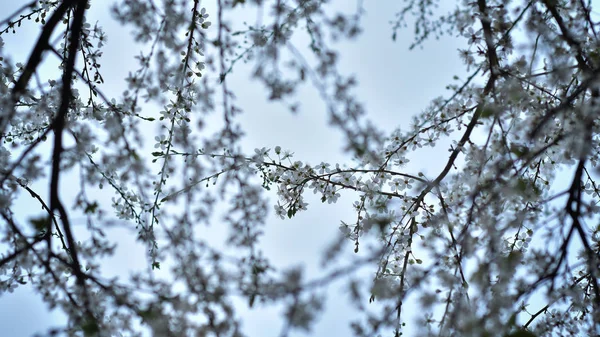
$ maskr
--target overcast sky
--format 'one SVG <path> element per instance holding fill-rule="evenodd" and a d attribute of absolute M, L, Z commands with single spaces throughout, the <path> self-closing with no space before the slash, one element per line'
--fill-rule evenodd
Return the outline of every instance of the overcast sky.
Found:
<path fill-rule="evenodd" d="M 447 94 L 446 85 L 452 82 L 452 76 L 464 74 L 456 53 L 460 42 L 454 39 L 433 40 L 424 44 L 425 48 L 408 51 L 412 36 L 412 29 L 404 29 L 395 43 L 391 41 L 391 26 L 389 22 L 399 8 L 396 1 L 365 1 L 364 32 L 357 41 L 340 44 L 341 68 L 348 73 L 355 73 L 359 84 L 358 95 L 365 104 L 370 119 L 382 129 L 389 131 L 398 126 L 409 126 L 411 116 L 422 111 L 433 97 Z M 350 158 L 344 153 L 341 133 L 329 126 L 327 114 L 321 101 L 315 90 L 308 88 L 301 90 L 297 99 L 303 103 L 299 114 L 292 115 L 283 105 L 266 103 L 267 96 L 261 85 L 250 82 L 249 73 L 240 65 L 229 79 L 231 87 L 238 97 L 238 103 L 245 111 L 241 119 L 247 133 L 242 145 L 249 151 L 257 147 L 273 148 L 278 145 L 295 152 L 296 159 L 316 164 L 322 161 L 337 163 L 350 163 Z M 298 214 L 294 219 L 283 221 L 273 215 L 267 224 L 262 249 L 276 267 L 303 264 L 309 276 L 319 275 L 319 263 L 323 250 L 337 234 L 340 220 L 350 220 L 355 216 L 351 207 L 356 195 L 346 193 L 336 205 L 323 204 L 316 198 L 310 197 L 308 211 Z M 93 24 L 97 18 L 109 37 L 102 59 L 102 69 L 107 85 L 101 89 L 111 96 L 119 97 L 124 87 L 123 77 L 138 66 L 132 56 L 139 52 L 132 48 L 128 37 L 120 26 L 110 19 L 106 5 L 113 1 L 92 1 L 92 18 L 87 20 Z M 24 286 L 11 294 L 0 297 L 0 334 L 4 336 L 30 336 L 37 332 L 42 332 L 62 318 L 58 312 L 49 312 L 39 298 Z M 348 322 L 355 313 L 351 312 L 341 289 L 332 286 L 324 314 L 313 331 L 313 336 L 350 336 Z M 279 308 L 245 313 L 244 330 L 252 337 L 279 336 Z M 127 275 L 128 270 L 142 268 L 145 261 L 143 249 L 131 245 L 131 240 L 121 240 L 116 256 L 107 267 L 110 273 Z M 26 21 L 14 37 L 5 36 L 5 50 L 17 60 L 25 62 L 41 27 Z M 412 162 L 407 171 L 437 173 L 447 156 L 447 148 L 442 144 L 435 151 L 427 150 L 418 157 L 411 157 Z M 31 207 L 39 208 L 35 201 L 22 193 L 14 213 L 31 214 Z M 3 13 L 10 13 L 29 1 L 0 0 Z M 47 195 L 47 181 L 34 185 L 41 196 Z M 214 3 L 204 1 L 212 20 Z M 126 231 L 113 231 L 110 235 L 123 236 Z M 307 45 L 301 40 L 295 42 L 298 47 Z M 355 1 L 348 1 L 349 8 L 354 9 Z M 365 273 L 372 276 L 374 268 Z"/>

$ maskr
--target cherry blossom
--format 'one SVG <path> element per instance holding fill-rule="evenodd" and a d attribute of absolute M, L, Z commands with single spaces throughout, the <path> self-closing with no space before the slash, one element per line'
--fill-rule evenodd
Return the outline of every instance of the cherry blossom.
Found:
<path fill-rule="evenodd" d="M 145 329 L 158 336 L 244 336 L 239 298 L 250 308 L 259 305 L 282 306 L 283 337 L 295 330 L 310 331 L 322 313 L 327 285 L 346 280 L 352 302 L 362 315 L 350 325 L 356 336 L 400 335 L 413 331 L 432 336 L 571 336 L 600 335 L 600 228 L 598 224 L 598 112 L 600 61 L 597 12 L 592 1 L 459 1 L 446 13 L 430 0 L 406 0 L 391 17 L 393 41 L 402 27 L 413 25 L 414 42 L 408 48 L 424 47 L 429 39 L 449 34 L 464 42 L 457 52 L 467 73 L 451 80 L 447 94 L 434 99 L 408 125 L 387 133 L 376 127 L 356 90 L 358 79 L 341 71 L 339 41 L 351 41 L 361 34 L 366 4 L 358 0 L 354 13 L 335 11 L 342 1 L 216 1 L 213 9 L 202 8 L 200 1 L 165 1 L 119 0 L 111 6 L 111 16 L 139 47 L 135 69 L 120 69 L 125 89 L 115 97 L 109 96 L 104 50 L 113 38 L 102 28 L 115 22 L 88 22 L 89 15 L 98 3 L 90 0 L 30 1 L 0 19 L 0 273 L 0 295 L 25 285 L 67 316 L 67 323 L 48 334 L 99 336 L 138 335 Z M 268 99 L 295 112 L 302 108 L 295 98 L 304 85 L 316 90 L 324 103 L 331 126 L 343 136 L 345 149 L 354 159 L 344 163 L 312 163 L 279 146 L 243 151 L 244 126 L 238 117 L 253 108 L 239 106 L 229 80 L 241 63 L 246 63 Z M 357 259 L 347 266 L 335 264 L 343 245 L 336 241 L 326 253 L 325 277 L 309 280 L 300 268 L 276 269 L 262 250 L 261 241 L 269 211 L 284 220 L 312 210 L 311 195 L 327 205 L 351 197 L 353 213 L 340 215 L 339 232 L 351 243 Z M 102 258 L 114 255 L 115 244 L 105 233 L 112 225 L 132 230 L 147 254 L 147 268 L 126 278 L 108 278 L 101 268 Z M 2 39 L 9 34 L 21 34 L 24 25 L 39 27 L 39 35 L 20 38 L 31 50 L 25 59 L 18 59 Z M 227 250 L 217 246 L 204 235 L 204 226 L 217 223 L 227 229 Z M 431 147 L 442 150 L 444 165 L 415 169 L 420 155 Z M 40 217 L 23 218 L 13 203 L 24 195 L 44 215 Z M 240 6 L 245 13 L 262 13 L 254 25 L 234 19 Z M 372 267 L 369 279 L 356 279 L 362 266 Z M 417 322 L 406 321 L 409 310 L 420 312 Z M 38 189 L 48 185 L 48 197 Z M 72 197 L 61 190 L 67 183 Z"/>

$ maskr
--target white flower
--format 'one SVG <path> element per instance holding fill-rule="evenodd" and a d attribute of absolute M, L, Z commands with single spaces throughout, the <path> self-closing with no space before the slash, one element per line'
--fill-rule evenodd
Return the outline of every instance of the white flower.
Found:
<path fill-rule="evenodd" d="M 204 19 L 205 18 L 209 17 L 209 14 L 206 13 L 206 8 L 202 8 L 200 12 L 200 17 Z"/>
<path fill-rule="evenodd" d="M 265 159 L 265 157 L 268 157 L 268 152 L 271 150 L 264 147 L 259 149 L 257 148 L 254 150 L 255 154 L 252 158 L 252 160 L 258 164 L 260 164 L 264 163 Z"/>
<path fill-rule="evenodd" d="M 317 170 L 318 170 L 319 174 L 329 173 L 330 171 L 329 167 L 330 165 L 329 163 L 325 163 L 323 162 L 314 168 Z"/>
<path fill-rule="evenodd" d="M 165 135 L 160 135 L 162 136 L 156 136 L 155 139 L 157 142 L 154 146 L 154 148 L 160 148 L 161 150 L 165 150 L 166 148 L 167 140 Z"/>
<path fill-rule="evenodd" d="M 276 206 L 275 204 L 274 207 L 276 215 L 282 219 L 285 219 L 286 213 L 287 215 L 285 208 L 279 204 L 279 201 Z"/>
<path fill-rule="evenodd" d="M 328 192 L 327 197 L 326 196 L 328 204 L 335 203 L 336 203 L 340 196 L 340 194 L 335 190 L 331 190 L 333 191 Z"/>
<path fill-rule="evenodd" d="M 316 181 L 310 186 L 313 187 L 314 187 L 313 192 L 314 194 L 318 194 L 316 193 L 321 192 L 325 189 L 326 185 L 325 183 L 321 182 L 316 182 Z"/>
<path fill-rule="evenodd" d="M 352 186 L 353 188 L 356 182 L 356 178 L 352 173 L 348 172 L 343 172 L 339 181 L 339 182 L 347 186 Z"/>
<path fill-rule="evenodd" d="M 341 231 L 344 236 L 348 236 L 350 234 L 351 230 L 349 226 L 346 223 L 342 222 L 341 223 L 339 227 L 340 232 Z"/>
<path fill-rule="evenodd" d="M 404 190 L 404 185 L 401 179 L 397 178 L 387 183 L 391 187 L 392 191 L 401 191 L 403 188 Z"/>

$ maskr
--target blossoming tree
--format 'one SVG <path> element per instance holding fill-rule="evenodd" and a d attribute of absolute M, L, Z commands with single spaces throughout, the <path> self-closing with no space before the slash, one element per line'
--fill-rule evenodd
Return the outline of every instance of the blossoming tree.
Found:
<path fill-rule="evenodd" d="M 357 81 L 339 71 L 333 40 L 354 38 L 361 33 L 362 0 L 353 14 L 336 13 L 326 0 L 214 0 L 214 12 L 207 11 L 198 0 L 122 0 L 112 6 L 112 17 L 133 31 L 133 39 L 143 47 L 137 57 L 140 66 L 128 73 L 126 91 L 114 99 L 106 94 L 101 65 L 105 36 L 101 21 L 94 25 L 85 18 L 98 2 L 86 0 L 28 1 L 14 13 L 4 13 L 0 26 L 0 285 L 0 295 L 25 283 L 68 316 L 68 323 L 50 332 L 76 336 L 132 336 L 144 331 L 156 336 L 244 336 L 232 297 L 244 297 L 250 308 L 259 303 L 285 303 L 285 335 L 295 329 L 309 330 L 322 308 L 322 299 L 315 293 L 322 284 L 353 274 L 355 266 L 340 266 L 323 279 L 305 280 L 298 270 L 276 271 L 261 251 L 260 239 L 268 209 L 285 219 L 310 210 L 304 193 L 315 192 L 323 202 L 334 203 L 344 190 L 355 196 L 355 214 L 342 219 L 340 229 L 358 252 L 362 241 L 376 238 L 379 245 L 364 261 L 371 264 L 375 275 L 362 284 L 350 282 L 351 297 L 366 316 L 351 325 L 356 336 L 401 335 L 409 324 L 421 335 L 460 336 L 589 336 L 600 334 L 600 227 L 597 216 L 600 193 L 595 179 L 599 157 L 600 51 L 598 24 L 591 0 L 459 0 L 447 14 L 436 10 L 439 0 L 405 0 L 392 20 L 391 39 L 409 22 L 414 26 L 414 48 L 429 38 L 447 34 L 463 37 L 466 47 L 459 51 L 469 76 L 449 86 L 453 94 L 435 100 L 415 118 L 411 127 L 383 134 L 367 121 L 368 114 L 354 94 Z M 271 100 L 281 101 L 294 96 L 298 86 L 311 85 L 319 91 L 333 125 L 344 134 L 348 151 L 357 159 L 351 163 L 310 165 L 280 147 L 244 153 L 239 146 L 244 127 L 237 119 L 246 108 L 237 105 L 227 83 L 234 68 L 242 61 L 253 65 L 253 79 L 265 86 Z M 131 280 L 107 278 L 98 267 L 103 257 L 113 254 L 115 245 L 103 233 L 113 213 L 120 219 L 119 226 L 135 228 L 148 253 L 148 272 L 135 274 Z M 451 140 L 446 163 L 432 176 L 404 169 L 408 160 L 443 139 Z M 211 245 L 198 227 L 211 221 L 216 206 L 225 205 L 232 255 Z M 25 60 L 14 60 L 10 50 L 3 48 L 2 38 L 32 24 L 40 25 L 40 34 L 31 40 L 31 51 Z M 261 24 L 240 29 L 228 19 L 232 12 L 257 7 L 268 13 Z M 24 221 L 12 206 L 20 192 L 45 211 L 45 216 Z M 79 241 L 74 230 L 74 214 L 84 214 L 88 238 Z M 75 198 L 67 202 L 59 186 L 76 174 Z M 407 306 L 416 305 L 424 315 L 419 322 L 406 322 Z M 302 33 L 311 38 L 307 53 L 293 44 L 294 35 Z M 154 148 L 147 148 L 146 130 L 158 128 Z M 223 116 L 220 125 L 207 125 L 212 110 Z M 43 195 L 33 188 L 40 181 L 49 183 L 49 195 Z M 171 279 L 154 276 L 169 261 Z M 115 195 L 109 202 L 98 197 L 98 189 L 109 190 Z M 59 69 L 47 70 L 45 60 L 55 61 Z M 421 300 L 415 304 L 404 302 L 409 295 Z M 364 311 L 371 301 L 378 311 Z M 209 137 L 201 130 L 220 130 Z M 276 195 L 274 209 L 267 199 Z M 148 106 L 163 107 L 159 113 Z"/>

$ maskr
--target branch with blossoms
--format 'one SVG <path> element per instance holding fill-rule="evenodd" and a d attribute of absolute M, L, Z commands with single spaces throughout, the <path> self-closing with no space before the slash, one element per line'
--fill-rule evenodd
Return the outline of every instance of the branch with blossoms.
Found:
<path fill-rule="evenodd" d="M 276 214 L 282 218 L 291 217 L 296 213 L 293 208 L 303 209 L 302 194 L 306 188 L 312 188 L 314 194 L 321 193 L 321 202 L 335 203 L 340 196 L 337 192 L 344 189 L 362 192 L 371 197 L 375 195 L 403 199 L 408 198 L 406 193 L 400 194 L 403 190 L 412 188 L 415 180 L 428 187 L 432 183 L 421 177 L 405 173 L 382 169 L 342 168 L 338 164 L 334 169 L 330 169 L 330 164 L 324 163 L 313 166 L 298 161 L 292 162 L 293 153 L 288 151 L 282 152 L 280 147 L 276 147 L 274 152 L 278 156 L 277 160 L 270 157 L 270 149 L 264 148 L 256 149 L 253 157 L 236 156 L 229 154 L 212 154 L 199 150 L 195 153 L 188 153 L 171 150 L 171 155 L 190 156 L 205 156 L 213 158 L 217 157 L 230 159 L 237 164 L 218 172 L 210 175 L 164 197 L 161 202 L 171 199 L 176 196 L 189 191 L 200 183 L 213 181 L 226 172 L 252 165 L 256 168 L 256 173 L 261 173 L 262 185 L 266 190 L 270 190 L 273 184 L 278 184 L 278 193 L 286 206 L 276 206 Z M 388 182 L 389 190 L 380 190 L 368 182 L 363 183 L 356 175 L 373 175 L 372 181 L 385 177 L 402 177 Z M 167 155 L 162 151 L 157 151 L 152 155 L 159 158 Z M 283 162 L 287 160 L 287 165 Z"/>
<path fill-rule="evenodd" d="M 435 99 L 422 113 L 415 115 L 409 128 L 386 134 L 368 120 L 368 110 L 354 91 L 360 77 L 341 73 L 335 41 L 354 38 L 361 32 L 362 0 L 353 13 L 335 13 L 322 1 L 216 1 L 214 28 L 199 0 L 163 2 L 130 0 L 112 6 L 112 15 L 120 24 L 132 28 L 133 40 L 142 44 L 138 67 L 125 76 L 126 89 L 118 100 L 106 96 L 100 64 L 106 38 L 100 24 L 85 23 L 86 1 L 33 1 L 0 22 L 0 36 L 35 20 L 43 25 L 30 57 L 22 64 L 0 59 L 0 111 L 0 137 L 8 147 L 0 146 L 2 239 L 11 244 L 0 263 L 0 291 L 10 291 L 29 281 L 51 306 L 60 306 L 70 319 L 62 332 L 70 334 L 137 334 L 134 318 L 155 335 L 202 335 L 239 336 L 241 323 L 230 298 L 241 295 L 251 308 L 258 302 L 284 304 L 282 337 L 294 329 L 309 329 L 323 308 L 321 289 L 335 280 L 348 277 L 370 262 L 375 276 L 366 278 L 373 310 L 366 310 L 357 280 L 349 281 L 351 296 L 365 321 L 351 324 L 357 337 L 404 333 L 408 296 L 418 299 L 418 331 L 436 336 L 531 333 L 537 335 L 598 335 L 600 296 L 598 273 L 600 226 L 595 226 L 600 194 L 595 178 L 600 156 L 598 112 L 600 54 L 598 28 L 591 1 L 515 1 L 479 0 L 464 2 L 439 17 L 430 0 L 407 0 L 393 22 L 392 40 L 407 21 L 416 24 L 414 46 L 421 46 L 430 36 L 459 35 L 466 44 L 458 53 L 469 73 L 448 86 L 449 96 Z M 267 100 L 283 102 L 295 113 L 301 105 L 290 101 L 306 83 L 322 97 L 331 125 L 342 133 L 354 160 L 350 165 L 310 164 L 279 148 L 257 148 L 252 156 L 238 151 L 244 131 L 237 118 L 245 107 L 237 106 L 231 80 L 241 62 L 251 65 L 253 78 L 265 86 Z M 284 220 L 310 208 L 305 194 L 313 191 L 323 203 L 336 204 L 346 190 L 356 197 L 350 221 L 341 219 L 340 232 L 354 243 L 355 252 L 373 237 L 378 241 L 368 257 L 340 267 L 312 281 L 304 279 L 300 269 L 275 270 L 259 245 L 269 208 L 267 193 L 277 194 L 275 214 Z M 113 223 L 134 229 L 147 252 L 147 272 L 134 273 L 127 288 L 121 282 L 101 279 L 99 258 L 113 254 L 115 244 L 105 237 L 104 228 Z M 421 149 L 439 147 L 445 139 L 450 143 L 447 156 L 432 178 L 403 168 Z M 73 208 L 84 213 L 88 239 L 76 240 L 73 227 L 81 221 L 67 212 L 67 196 L 59 194 L 59 179 L 74 167 L 78 172 Z M 20 227 L 12 208 L 18 189 L 27 192 L 44 211 L 44 218 L 32 219 L 33 236 Z M 225 250 L 215 249 L 201 224 L 211 224 L 223 203 L 228 205 L 221 222 L 229 227 Z M 54 134 L 51 154 L 45 153 L 50 173 L 50 197 L 47 201 L 28 184 L 41 182 L 45 168 L 41 145 Z M 266 13 L 255 25 L 237 23 L 237 6 Z M 45 79 L 41 67 L 44 55 L 60 62 L 60 77 Z M 110 205 L 118 220 L 107 219 L 98 190 L 106 185 L 113 195 Z M 215 109 L 223 115 L 219 130 L 210 136 L 202 131 Z M 334 260 L 343 245 L 341 237 L 325 255 L 325 260 Z M 172 277 L 169 281 L 158 278 L 162 261 Z M 566 169 L 574 172 L 563 190 L 560 183 Z M 542 308 L 534 308 L 538 295 L 544 297 Z M 155 138 L 154 150 L 143 142 Z M 154 126 L 159 131 L 149 136 L 147 131 Z"/>

